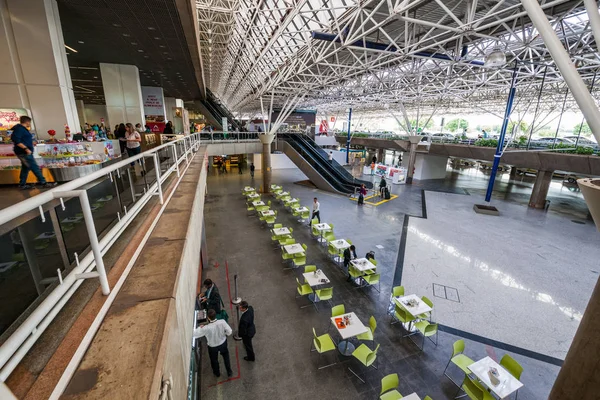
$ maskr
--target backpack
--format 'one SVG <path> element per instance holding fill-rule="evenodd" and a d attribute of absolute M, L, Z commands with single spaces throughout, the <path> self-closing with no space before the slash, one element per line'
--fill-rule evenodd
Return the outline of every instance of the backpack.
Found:
<path fill-rule="evenodd" d="M 386 187 L 385 186 L 384 194 L 384 198 L 387 200 L 391 199 L 391 195 L 388 188 Z"/>

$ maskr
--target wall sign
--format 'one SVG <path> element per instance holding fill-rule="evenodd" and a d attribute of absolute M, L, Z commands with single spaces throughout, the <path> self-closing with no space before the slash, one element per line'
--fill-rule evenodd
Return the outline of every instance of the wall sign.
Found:
<path fill-rule="evenodd" d="M 166 124 L 166 116 L 163 89 L 159 87 L 152 87 L 142 86 L 142 95 L 145 118 L 145 123 L 149 126 L 151 131 L 155 133 L 162 133 Z"/>

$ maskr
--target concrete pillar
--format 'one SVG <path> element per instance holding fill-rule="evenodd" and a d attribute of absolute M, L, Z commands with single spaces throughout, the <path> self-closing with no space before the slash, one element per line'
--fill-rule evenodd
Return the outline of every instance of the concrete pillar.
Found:
<path fill-rule="evenodd" d="M 412 184 L 416 157 L 416 150 L 419 143 L 422 137 L 417 135 L 409 136 L 410 146 L 409 161 L 408 159 L 406 184 Z"/>
<path fill-rule="evenodd" d="M 117 124 L 129 122 L 133 124 L 140 123 L 144 126 L 145 121 L 143 107 L 142 95 L 138 68 L 133 65 L 110 64 L 100 63 L 100 67 L 106 104 L 107 117 L 108 119 L 106 123 L 113 128 Z"/>
<path fill-rule="evenodd" d="M 446 176 L 446 172 L 448 161 L 448 156 L 441 156 L 431 155 L 424 153 L 418 153 L 416 156 L 414 166 L 415 170 L 413 178 L 417 180 L 436 179 L 444 179 Z"/>
<path fill-rule="evenodd" d="M 79 123 L 60 20 L 56 0 L 25 1 L 21 0 L 0 0 L 0 30 L 3 34 L 0 39 L 0 103 L 5 108 L 23 108 L 29 110 L 33 119 L 34 129 L 40 139 L 50 138 L 46 131 L 53 129 L 58 133 L 58 138 L 63 138 L 64 125 L 68 124 L 73 131 L 77 129 Z M 77 47 L 73 42 L 70 46 Z"/>
<path fill-rule="evenodd" d="M 536 179 L 530 199 L 529 203 L 529 207 L 540 209 L 545 208 L 546 199 L 548 191 L 551 181 L 553 171 L 547 171 L 539 170 Z"/>
<path fill-rule="evenodd" d="M 378 149 L 377 154 L 378 163 L 381 164 L 385 164 L 385 160 L 384 153 L 385 155 L 384 149 Z"/>
<path fill-rule="evenodd" d="M 568 400 L 597 399 L 600 385 L 600 368 L 598 368 L 598 361 L 600 357 L 600 316 L 600 279 L 595 287 L 571 345 L 549 396 L 549 400 Z"/>
<path fill-rule="evenodd" d="M 262 164 L 263 186 L 263 193 L 270 193 L 271 175 L 271 143 L 273 142 L 275 135 L 273 134 L 260 134 L 258 136 L 263 146 L 262 157 Z"/>

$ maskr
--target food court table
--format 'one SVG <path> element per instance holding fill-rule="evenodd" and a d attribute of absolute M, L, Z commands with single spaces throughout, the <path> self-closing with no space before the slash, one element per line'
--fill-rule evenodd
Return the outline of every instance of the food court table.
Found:
<path fill-rule="evenodd" d="M 309 210 L 307 207 L 303 206 L 301 207 L 297 207 L 292 209 L 293 212 L 299 214 L 306 212 L 310 211 Z M 302 222 L 305 220 L 301 218 L 297 220 L 299 221 L 297 222 Z"/>
<path fill-rule="evenodd" d="M 416 393 L 412 393 L 410 394 L 402 397 L 402 400 L 421 400 L 421 399 Z"/>
<path fill-rule="evenodd" d="M 317 223 L 319 224 L 314 224 L 313 227 L 314 228 L 318 231 L 319 231 L 320 235 L 318 241 L 322 243 L 326 241 L 323 237 L 323 233 L 327 231 L 330 231 L 331 229 L 330 225 L 326 223 Z"/>
<path fill-rule="evenodd" d="M 289 205 L 294 203 L 299 202 L 299 199 L 289 197 L 291 198 L 284 199 L 283 202 L 285 206 L 289 206 Z"/>
<path fill-rule="evenodd" d="M 252 187 L 246 186 L 245 188 L 244 186 L 244 191 L 247 192 L 254 192 L 256 189 Z"/>
<path fill-rule="evenodd" d="M 319 269 L 314 272 L 303 273 L 304 281 L 311 286 L 311 288 L 317 287 L 326 284 L 330 283 L 330 281 L 327 277 L 322 270 Z M 308 296 L 311 301 L 315 302 L 319 302 L 320 300 L 316 295 L 316 293 L 313 293 Z"/>
<path fill-rule="evenodd" d="M 256 201 L 252 202 L 253 206 L 257 207 L 258 206 L 263 206 L 266 204 L 262 201 Z"/>
<path fill-rule="evenodd" d="M 281 228 L 277 228 L 273 229 L 273 233 L 277 236 L 287 235 L 291 234 L 291 233 L 287 227 L 283 227 Z"/>
<path fill-rule="evenodd" d="M 368 271 L 372 271 L 376 270 L 376 266 L 369 261 L 368 259 L 364 258 L 359 258 L 350 261 L 353 267 L 359 271 L 364 273 Z"/>
<path fill-rule="evenodd" d="M 260 198 L 260 195 L 255 193 L 252 193 L 248 195 L 247 196 L 248 199 L 253 199 Z"/>
<path fill-rule="evenodd" d="M 404 308 L 411 314 L 415 316 L 432 311 L 432 308 L 422 300 L 415 294 L 411 294 L 406 296 L 398 297 L 394 298 L 396 302 Z"/>
<path fill-rule="evenodd" d="M 501 366 L 488 356 L 474 363 L 467 367 L 476 377 L 498 397 L 502 399 L 506 398 L 523 386 L 523 384 Z M 492 368 L 496 368 L 499 374 L 498 378 L 499 382 L 496 386 L 492 383 L 488 372 Z"/>
<path fill-rule="evenodd" d="M 356 315 L 354 312 L 353 312 L 334 317 L 331 317 L 331 322 L 338 331 L 343 340 L 338 343 L 338 349 L 342 355 L 351 356 L 355 349 L 355 347 L 348 339 L 359 335 L 368 331 L 368 330 Z M 342 327 L 338 326 L 335 320 L 339 320 L 343 321 L 345 316 L 349 316 L 350 320 L 349 324 Z"/>
<path fill-rule="evenodd" d="M 285 251 L 289 254 L 297 254 L 302 253 L 304 252 L 304 248 L 300 244 L 296 243 L 297 244 L 293 244 L 284 246 Z"/>
<path fill-rule="evenodd" d="M 275 214 L 276 213 L 272 210 L 267 210 L 263 211 L 259 211 L 262 215 L 263 216 L 274 216 Z"/>
<path fill-rule="evenodd" d="M 329 242 L 334 248 L 338 250 L 338 253 L 340 253 L 347 248 L 351 246 L 345 239 L 337 239 L 339 240 L 334 240 Z M 337 256 L 333 259 L 337 262 L 341 262 L 343 258 L 339 255 Z"/>

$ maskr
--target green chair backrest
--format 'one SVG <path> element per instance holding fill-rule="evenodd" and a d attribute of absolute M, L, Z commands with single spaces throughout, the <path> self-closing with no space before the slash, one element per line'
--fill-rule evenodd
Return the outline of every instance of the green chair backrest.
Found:
<path fill-rule="evenodd" d="M 465 346 L 464 340 L 461 339 L 456 341 L 453 344 L 453 352 L 451 358 L 452 358 L 459 354 L 464 352 Z"/>
<path fill-rule="evenodd" d="M 422 296 L 421 299 L 424 303 L 426 303 L 429 307 L 434 308 L 433 302 L 428 298 L 426 296 Z"/>
<path fill-rule="evenodd" d="M 396 389 L 398 387 L 399 383 L 399 379 L 398 374 L 394 373 L 395 374 L 390 374 L 382 378 L 381 383 L 381 390 L 380 394 L 382 394 L 390 390 Z"/>
<path fill-rule="evenodd" d="M 276 224 L 272 227 L 275 229 L 282 228 L 283 225 L 281 224 Z"/>
<path fill-rule="evenodd" d="M 374 316 L 371 316 L 369 320 L 369 326 L 371 330 L 372 333 L 374 333 L 376 329 L 377 325 L 377 324 L 376 320 Z"/>
<path fill-rule="evenodd" d="M 293 233 L 293 228 L 289 228 L 290 233 Z"/>
<path fill-rule="evenodd" d="M 319 296 L 321 300 L 327 300 L 332 298 L 333 294 L 333 287 L 329 287 L 331 288 L 326 288 L 321 290 Z"/>
<path fill-rule="evenodd" d="M 306 265 L 304 271 L 304 273 L 313 272 L 317 271 L 316 270 L 316 265 Z"/>
<path fill-rule="evenodd" d="M 424 331 L 424 335 L 427 336 L 431 336 L 435 334 L 437 332 L 438 328 L 438 324 L 436 323 L 434 324 L 430 324 L 425 327 Z"/>
<path fill-rule="evenodd" d="M 512 375 L 517 379 L 520 379 L 520 377 L 523 371 L 523 367 L 513 358 L 510 355 L 506 354 L 501 358 L 500 365 L 506 368 L 508 372 Z"/>
<path fill-rule="evenodd" d="M 424 396 L 426 397 L 422 400 L 434 400 L 429 396 Z"/>
<path fill-rule="evenodd" d="M 331 308 L 332 313 L 332 317 L 334 317 L 345 314 L 345 308 L 344 304 L 340 304 L 335 306 Z"/>
<path fill-rule="evenodd" d="M 481 400 L 484 398 L 484 394 L 482 389 L 481 389 L 476 385 L 472 379 L 467 376 L 465 376 L 465 378 L 463 382 L 463 388 L 468 395 L 471 399 Z"/>
<path fill-rule="evenodd" d="M 377 356 L 377 352 L 380 346 L 380 344 L 378 344 L 376 348 L 367 356 L 366 362 L 365 366 L 370 366 L 375 361 Z"/>
<path fill-rule="evenodd" d="M 399 297 L 404 296 L 404 287 L 402 286 L 395 286 L 394 288 L 393 286 L 392 293 L 393 297 Z"/>
<path fill-rule="evenodd" d="M 370 261 L 373 265 L 377 266 L 377 261 L 375 259 L 371 259 Z"/>
<path fill-rule="evenodd" d="M 307 245 L 306 244 L 302 244 L 303 249 L 306 251 L 307 249 Z"/>
<path fill-rule="evenodd" d="M 352 245 L 352 241 L 348 239 L 346 239 L 347 242 L 351 245 Z"/>

